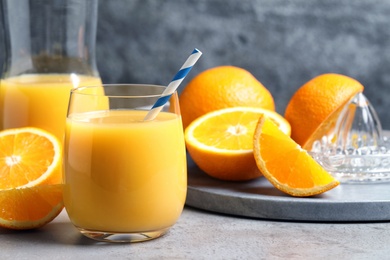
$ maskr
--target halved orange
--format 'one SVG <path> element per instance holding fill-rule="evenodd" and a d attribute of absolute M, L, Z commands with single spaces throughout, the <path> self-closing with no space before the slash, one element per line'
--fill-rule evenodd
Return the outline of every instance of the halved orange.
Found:
<path fill-rule="evenodd" d="M 55 218 L 61 211 L 63 207 L 62 196 L 62 181 L 61 160 L 62 158 L 61 145 L 54 135 L 41 129 L 30 127 L 10 129 L 0 132 L 0 226 L 15 229 L 28 229 L 40 227 Z"/>
<path fill-rule="evenodd" d="M 339 185 L 338 181 L 321 166 L 304 150 L 294 141 L 280 130 L 268 117 L 262 117 L 259 120 L 255 130 L 253 143 L 254 155 L 255 160 L 258 167 L 265 177 L 278 189 L 290 195 L 302 197 L 317 195 L 327 191 Z"/>
<path fill-rule="evenodd" d="M 342 107 L 354 96 L 364 90 L 364 86 L 356 80 L 350 77 L 344 75 L 332 73 L 326 73 L 313 78 L 300 87 L 293 95 L 288 104 L 284 115 L 291 125 L 292 131 L 291 135 L 292 139 L 303 147 L 314 132 L 319 132 L 318 127 L 326 128 L 328 124 L 331 124 L 329 117 Z"/>
<path fill-rule="evenodd" d="M 63 208 L 62 195 L 62 184 L 57 184 L 55 185 L 46 185 L 23 188 L 19 188 L 4 190 L 0 190 L 0 226 L 12 229 L 29 229 L 41 227 L 51 221 L 60 213 Z"/>
<path fill-rule="evenodd" d="M 209 175 L 215 178 L 224 180 L 237 181 L 249 180 L 262 176 L 256 165 L 253 155 L 253 134 L 258 120 L 261 116 L 266 115 L 279 125 L 280 129 L 286 134 L 290 134 L 291 129 L 289 123 L 281 116 L 273 111 L 260 108 L 246 107 L 233 107 L 210 112 L 194 120 L 185 130 L 185 136 L 187 149 L 192 158 L 199 168 Z"/>

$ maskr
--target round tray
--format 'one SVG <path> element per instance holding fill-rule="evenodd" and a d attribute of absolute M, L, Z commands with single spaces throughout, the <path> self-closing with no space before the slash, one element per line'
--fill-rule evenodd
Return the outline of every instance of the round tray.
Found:
<path fill-rule="evenodd" d="M 187 154 L 188 168 L 188 192 L 186 201 L 186 205 L 214 212 L 261 219 L 289 220 L 296 221 L 331 222 L 356 222 L 379 221 L 386 221 L 390 220 L 390 183 L 354 184 L 341 184 L 337 187 L 323 194 L 306 198 L 296 198 L 283 193 L 275 188 L 263 177 L 251 181 L 243 182 L 233 182 L 221 181 L 210 177 L 200 170 Z"/>

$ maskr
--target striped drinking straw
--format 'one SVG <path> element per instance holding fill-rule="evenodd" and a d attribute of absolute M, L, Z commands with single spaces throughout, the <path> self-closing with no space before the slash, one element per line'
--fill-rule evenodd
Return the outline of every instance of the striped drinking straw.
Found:
<path fill-rule="evenodd" d="M 146 116 L 145 115 L 144 121 L 146 121 L 153 120 L 161 110 L 165 103 L 169 100 L 171 96 L 175 91 L 183 80 L 187 75 L 202 54 L 198 49 L 194 49 L 190 56 L 187 59 L 175 76 L 174 76 L 172 80 L 163 92 L 161 96 L 156 102 Z"/>

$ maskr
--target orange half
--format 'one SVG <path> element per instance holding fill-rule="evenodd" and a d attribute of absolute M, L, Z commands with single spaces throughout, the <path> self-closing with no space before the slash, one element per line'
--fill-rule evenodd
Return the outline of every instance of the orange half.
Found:
<path fill-rule="evenodd" d="M 261 176 L 253 157 L 253 135 L 258 120 L 261 116 L 266 115 L 273 119 L 286 134 L 290 134 L 290 124 L 281 116 L 273 111 L 260 108 L 246 107 L 233 107 L 214 111 L 206 114 L 198 118 L 194 121 L 186 128 L 185 135 L 187 149 L 195 163 L 206 173 L 212 177 L 224 180 L 237 181 L 249 180 Z"/>
<path fill-rule="evenodd" d="M 61 211 L 63 207 L 62 196 L 62 167 L 61 162 L 62 158 L 61 145 L 55 136 L 44 130 L 38 128 L 28 127 L 12 129 L 5 130 L 0 132 L 0 226 L 12 229 L 29 229 L 41 227 L 55 218 Z"/>
<path fill-rule="evenodd" d="M 63 209 L 62 190 L 63 188 L 61 183 L 56 185 L 46 185 L 16 189 L 4 190 L 0 190 L 0 226 L 12 229 L 31 229 L 40 227 L 52 221 Z"/>

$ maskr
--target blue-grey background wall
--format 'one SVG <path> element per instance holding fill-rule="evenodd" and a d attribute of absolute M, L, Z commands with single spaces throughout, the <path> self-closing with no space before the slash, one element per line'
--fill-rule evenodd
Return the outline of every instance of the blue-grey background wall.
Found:
<path fill-rule="evenodd" d="M 116 0 L 106 1 L 100 0 L 96 53 L 98 67 L 103 81 L 107 83 L 120 82 L 168 84 L 174 74 L 195 47 L 201 50 L 204 54 L 181 86 L 181 90 L 188 81 L 198 73 L 208 68 L 221 65 L 234 65 L 247 69 L 270 90 L 275 99 L 277 111 L 283 114 L 288 101 L 296 90 L 307 81 L 320 74 L 330 72 L 345 74 L 359 80 L 365 87 L 365 93 L 378 112 L 384 128 L 390 129 L 390 80 L 390 1 L 386 0 L 217 0 Z M 0 50 L 0 59 L 4 56 Z"/>

